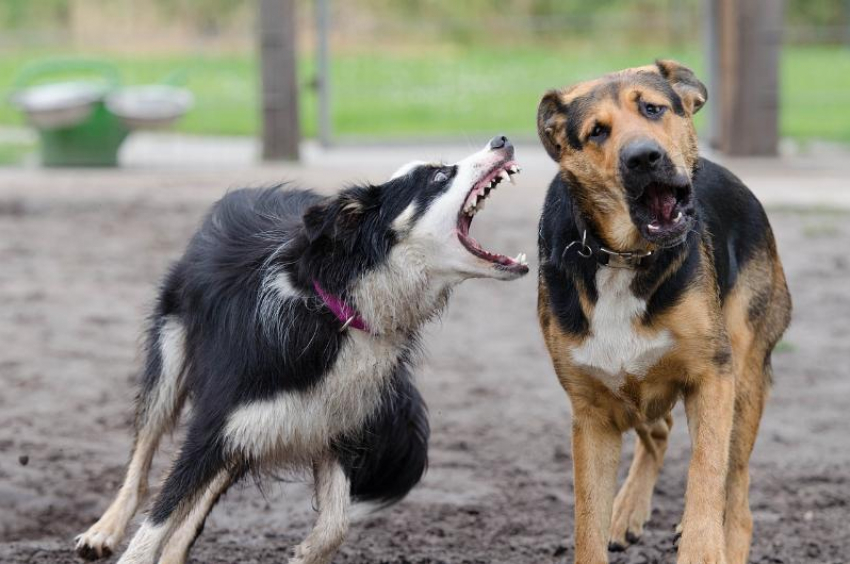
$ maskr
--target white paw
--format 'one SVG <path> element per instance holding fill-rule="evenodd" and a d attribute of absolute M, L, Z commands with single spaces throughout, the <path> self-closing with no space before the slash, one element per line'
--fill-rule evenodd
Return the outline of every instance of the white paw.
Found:
<path fill-rule="evenodd" d="M 288 560 L 288 564 L 326 564 L 331 562 L 333 554 L 315 554 L 315 548 L 309 544 L 303 543 L 295 548 L 293 557 Z"/>
<path fill-rule="evenodd" d="M 112 555 L 120 541 L 121 533 L 107 528 L 101 528 L 98 524 L 94 524 L 90 529 L 76 537 L 76 543 L 75 550 L 80 557 L 86 560 L 95 560 L 108 557 Z"/>

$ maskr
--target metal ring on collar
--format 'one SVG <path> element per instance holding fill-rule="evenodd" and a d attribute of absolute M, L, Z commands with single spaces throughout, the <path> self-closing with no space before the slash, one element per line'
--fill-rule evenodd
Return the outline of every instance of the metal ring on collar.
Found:
<path fill-rule="evenodd" d="M 581 248 L 578 251 L 579 256 L 585 258 L 589 258 L 593 255 L 593 251 L 586 243 L 587 233 L 584 229 L 581 240 L 575 240 L 569 243 L 564 249 L 562 253 L 562 259 L 566 255 L 567 251 L 577 244 L 581 244 Z"/>

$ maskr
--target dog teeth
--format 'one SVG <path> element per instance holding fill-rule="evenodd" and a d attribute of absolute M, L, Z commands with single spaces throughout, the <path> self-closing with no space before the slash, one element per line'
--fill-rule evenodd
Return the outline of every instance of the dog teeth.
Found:
<path fill-rule="evenodd" d="M 674 223 L 678 223 L 682 219 L 683 215 L 682 211 L 679 211 L 677 215 L 674 219 Z"/>
<path fill-rule="evenodd" d="M 507 168 L 507 172 L 512 175 L 521 172 L 521 168 L 514 164 L 512 165 L 511 165 Z"/>
<path fill-rule="evenodd" d="M 660 228 L 660 226 L 652 224 L 648 224 L 647 227 L 650 231 L 658 231 Z"/>
<path fill-rule="evenodd" d="M 522 265 L 527 265 L 527 255 L 524 253 L 519 253 L 513 260 L 513 261 Z"/>
<path fill-rule="evenodd" d="M 500 178 L 500 180 L 506 180 L 511 181 L 511 180 L 510 176 L 506 170 L 501 170 L 496 178 Z"/>

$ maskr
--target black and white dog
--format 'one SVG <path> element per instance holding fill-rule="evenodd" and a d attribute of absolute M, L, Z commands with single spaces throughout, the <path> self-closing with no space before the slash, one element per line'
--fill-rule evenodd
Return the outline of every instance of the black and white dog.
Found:
<path fill-rule="evenodd" d="M 410 375 L 421 327 L 444 309 L 452 287 L 468 278 L 516 279 L 529 271 L 523 253 L 514 259 L 483 250 L 469 234 L 472 218 L 496 185 L 518 171 L 512 146 L 505 137 L 496 137 L 483 150 L 454 165 L 410 163 L 384 184 L 350 187 L 331 197 L 281 188 L 233 191 L 218 202 L 163 282 L 147 338 L 147 358 L 137 403 L 135 442 L 124 483 L 111 506 L 96 524 L 77 538 L 76 551 L 85 559 L 97 559 L 116 550 L 146 491 L 149 468 L 162 434 L 174 426 L 187 399 L 192 403 L 185 442 L 151 510 L 119 562 L 126 563 L 184 562 L 211 508 L 229 486 L 247 474 L 276 469 L 312 468 L 319 511 L 315 528 L 296 549 L 292 563 L 328 562 L 340 545 L 347 530 L 350 499 L 388 504 L 403 498 L 426 470 L 429 429 L 425 405 Z"/>

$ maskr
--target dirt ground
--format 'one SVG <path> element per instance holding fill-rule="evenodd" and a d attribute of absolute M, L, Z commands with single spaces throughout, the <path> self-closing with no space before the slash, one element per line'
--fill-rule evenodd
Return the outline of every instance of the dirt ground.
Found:
<path fill-rule="evenodd" d="M 252 174 L 108 172 L 1 173 L 0 186 L 0 563 L 74 563 L 73 538 L 98 518 L 117 488 L 130 445 L 133 381 L 139 367 L 138 348 L 141 327 L 159 276 L 179 253 L 207 205 L 235 182 L 261 183 L 279 177 L 280 170 Z M 390 563 L 566 562 L 572 560 L 572 508 L 568 402 L 555 380 L 535 319 L 536 291 L 533 273 L 519 282 L 469 281 L 458 289 L 443 320 L 429 327 L 428 356 L 418 380 L 430 407 L 432 425 L 431 466 L 422 484 L 398 506 L 358 519 L 336 561 Z M 752 461 L 752 501 L 756 532 L 751 559 L 755 563 L 850 563 L 850 256 L 850 214 L 774 210 L 771 214 L 795 303 L 794 322 L 774 359 L 775 383 Z M 252 482 L 232 489 L 214 511 L 191 557 L 197 563 L 284 562 L 289 548 L 306 535 L 314 518 L 307 486 L 268 480 L 260 491 Z M 652 519 L 641 543 L 611 558 L 614 563 L 674 562 L 673 529 L 681 514 L 689 449 L 683 413 L 679 408 L 668 458 L 658 485 Z M 523 251 L 535 256 L 536 220 L 546 185 L 520 179 L 520 188 L 499 191 L 472 229 L 487 246 L 512 254 Z M 173 441 L 158 459 L 155 476 L 165 468 Z M 623 473 L 634 443 L 631 436 L 624 447 Z M 330 187 L 338 177 L 323 180 Z"/>

